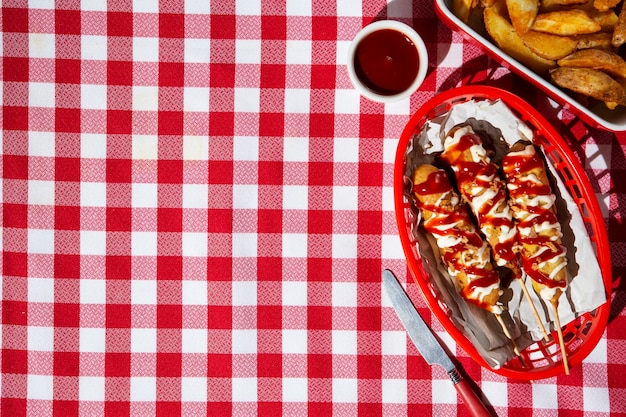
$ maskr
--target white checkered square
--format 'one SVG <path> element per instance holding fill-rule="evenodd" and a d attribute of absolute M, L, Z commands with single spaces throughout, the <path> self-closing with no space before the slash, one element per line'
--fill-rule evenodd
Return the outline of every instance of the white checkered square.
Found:
<path fill-rule="evenodd" d="M 306 402 L 308 397 L 308 380 L 305 378 L 282 378 L 282 402 Z"/>
<path fill-rule="evenodd" d="M 155 37 L 145 38 L 147 37 L 133 37 L 133 61 L 142 62 L 159 62 L 159 39 Z"/>
<path fill-rule="evenodd" d="M 245 112 L 258 113 L 260 110 L 260 96 L 258 88 L 234 88 L 234 110 L 237 112 Z"/>
<path fill-rule="evenodd" d="M 285 258 L 303 258 L 307 257 L 308 251 L 307 252 L 308 246 L 307 244 L 308 240 L 308 235 L 303 233 L 282 233 L 282 256 Z"/>
<path fill-rule="evenodd" d="M 332 353 L 336 355 L 344 354 L 347 355 L 357 355 L 357 335 L 356 331 L 350 330 L 332 330 Z"/>
<path fill-rule="evenodd" d="M 196 281 L 184 280 L 182 283 L 182 303 L 185 305 L 206 305 L 208 299 L 207 284 L 205 280 L 200 281 Z"/>
<path fill-rule="evenodd" d="M 333 378 L 332 383 L 332 401 L 335 403 L 354 403 L 358 402 L 358 383 L 357 379 L 347 378 Z"/>
<path fill-rule="evenodd" d="M 183 188 L 182 195 L 182 208 L 187 209 L 191 208 L 200 209 L 205 209 L 208 205 L 208 197 L 209 189 L 208 184 L 183 184 L 182 187 Z"/>
<path fill-rule="evenodd" d="M 357 251 L 357 239 L 356 235 L 350 234 L 336 234 L 332 236 L 332 257 L 337 258 L 356 259 Z"/>
<path fill-rule="evenodd" d="M 157 232 L 131 232 L 131 252 L 132 256 L 157 256 Z"/>
<path fill-rule="evenodd" d="M 253 233 L 232 233 L 232 255 L 234 258 L 249 257 L 257 257 L 257 235 Z"/>
<path fill-rule="evenodd" d="M 333 210 L 350 210 L 357 211 L 359 199 L 358 198 L 358 186 L 333 186 Z"/>
<path fill-rule="evenodd" d="M 29 374 L 27 377 L 27 398 L 34 400 L 53 400 L 53 377 L 48 375 L 39 375 Z"/>
<path fill-rule="evenodd" d="M 258 383 L 256 378 L 232 378 L 232 402 L 257 402 L 257 387 Z"/>
<path fill-rule="evenodd" d="M 286 40 L 286 65 L 311 65 L 312 47 L 312 42 L 308 40 Z M 289 2 L 298 4 L 301 2 Z"/>
<path fill-rule="evenodd" d="M 335 138 L 333 142 L 333 158 L 334 162 L 358 163 L 359 159 L 359 138 Z"/>
<path fill-rule="evenodd" d="M 81 279 L 79 284 L 80 288 L 80 300 L 81 304 L 106 304 L 106 281 L 103 279 Z"/>
<path fill-rule="evenodd" d="M 80 401 L 105 401 L 105 377 L 89 376 L 79 376 L 78 380 L 79 386 L 79 390 L 78 392 Z"/>
<path fill-rule="evenodd" d="M 300 113 L 305 114 L 310 112 L 310 89 L 303 89 L 285 88 L 285 107 L 284 109 L 286 113 Z"/>
<path fill-rule="evenodd" d="M 35 254 L 54 254 L 54 230 L 38 229 L 28 229 L 27 235 L 28 239 L 28 252 Z"/>
<path fill-rule="evenodd" d="M 132 110 L 141 111 L 158 111 L 158 102 L 159 92 L 157 86 L 132 86 Z"/>
<path fill-rule="evenodd" d="M 208 64 L 210 61 L 210 39 L 206 39 L 184 38 L 184 59 L 186 63 L 195 63 Z"/>
<path fill-rule="evenodd" d="M 499 407 L 504 407 L 508 406 L 508 391 L 506 383 L 491 381 L 487 381 L 483 380 L 481 384 L 481 390 L 489 401 L 492 406 Z"/>
<path fill-rule="evenodd" d="M 306 282 L 298 281 L 282 281 L 282 306 L 306 306 L 308 298 L 308 287 Z"/>
<path fill-rule="evenodd" d="M 410 104 L 410 98 L 406 98 L 392 103 L 385 103 L 385 114 L 394 115 L 410 115 L 411 111 Z"/>
<path fill-rule="evenodd" d="M 29 131 L 28 136 L 28 152 L 29 156 L 46 157 L 55 157 L 55 136 L 54 132 L 45 132 Z"/>
<path fill-rule="evenodd" d="M 337 89 L 335 96 L 335 103 L 334 108 L 336 114 L 359 114 L 360 110 L 360 96 L 359 92 L 355 89 Z"/>
<path fill-rule="evenodd" d="M 337 16 L 347 16 L 360 17 L 363 15 L 362 4 L 361 0 L 343 0 L 337 3 Z M 411 16 L 410 14 L 407 16 Z"/>
<path fill-rule="evenodd" d="M 236 161 L 258 161 L 259 157 L 258 151 L 259 149 L 259 138 L 256 136 L 235 136 L 233 139 L 233 156 Z"/>
<path fill-rule="evenodd" d="M 307 354 L 307 330 L 291 329 L 282 329 L 282 349 L 284 354 Z"/>
<path fill-rule="evenodd" d="M 54 278 L 44 278 L 30 277 L 27 279 L 28 295 L 28 301 L 33 302 L 50 303 L 54 302 Z"/>
<path fill-rule="evenodd" d="M 104 353 L 106 349 L 106 329 L 102 328 L 89 328 L 83 327 L 79 329 L 79 344 L 80 352 L 85 352 Z"/>
<path fill-rule="evenodd" d="M 386 404 L 393 403 L 407 404 L 407 379 L 382 379 L 382 402 Z"/>
<path fill-rule="evenodd" d="M 446 53 L 439 64 L 439 68 L 458 68 L 462 65 L 463 61 L 463 43 L 449 43 L 447 44 L 438 46 L 439 50 L 439 55 Z"/>
<path fill-rule="evenodd" d="M 386 259 L 404 259 L 404 254 L 401 243 L 400 238 L 396 235 L 382 235 L 382 249 L 381 258 Z"/>
<path fill-rule="evenodd" d="M 406 347 L 407 339 L 405 331 L 382 331 L 382 355 L 406 355 Z"/>
<path fill-rule="evenodd" d="M 235 15 L 244 15 L 261 16 L 261 1 L 239 0 L 235 0 Z"/>
<path fill-rule="evenodd" d="M 451 389 L 449 379 L 444 380 L 436 379 L 432 379 L 432 398 L 433 404 L 437 403 L 446 404 L 457 404 L 457 394 L 455 390 Z"/>
<path fill-rule="evenodd" d="M 584 407 L 585 411 L 590 412 L 607 413 L 611 412 L 611 403 L 608 389 L 605 387 L 601 388 L 591 387 L 583 387 L 583 397 Z"/>
<path fill-rule="evenodd" d="M 185 13 L 190 14 L 211 14 L 211 2 L 209 1 L 187 0 L 184 0 L 184 7 Z"/>
<path fill-rule="evenodd" d="M 312 12 L 312 0 L 301 0 L 299 1 L 294 1 L 286 2 L 287 5 L 286 10 L 286 14 L 289 16 L 311 16 Z"/>
<path fill-rule="evenodd" d="M 156 3 L 150 0 L 132 0 L 132 4 L 133 12 L 138 13 L 159 13 L 159 7 L 158 3 Z"/>
<path fill-rule="evenodd" d="M 158 189 L 157 184 L 151 183 L 132 183 L 131 194 L 132 206 L 135 208 L 156 208 L 158 204 Z"/>
<path fill-rule="evenodd" d="M 155 135 L 132 135 L 132 155 L 133 159 L 138 160 L 158 160 L 158 137 Z"/>
<path fill-rule="evenodd" d="M 182 353 L 207 353 L 208 349 L 207 343 L 208 333 L 208 329 L 182 329 Z"/>
<path fill-rule="evenodd" d="M 208 158 L 208 148 L 209 142 L 207 136 L 194 136 L 188 135 L 183 137 L 183 159 L 187 160 L 206 161 Z"/>
<path fill-rule="evenodd" d="M 103 12 L 107 11 L 107 1 L 105 0 L 81 0 L 80 3 L 80 9 L 84 11 L 96 11 Z"/>
<path fill-rule="evenodd" d="M 257 281 L 234 281 L 232 284 L 232 306 L 253 306 L 257 305 Z"/>
<path fill-rule="evenodd" d="M 283 158 L 285 162 L 307 162 L 309 154 L 309 139 L 305 137 L 285 137 L 283 141 Z"/>
<path fill-rule="evenodd" d="M 86 231 L 82 230 L 84 231 L 80 231 L 80 255 L 106 255 L 106 232 L 102 231 Z"/>
<path fill-rule="evenodd" d="M 207 378 L 199 377 L 181 377 L 181 400 L 184 402 L 207 402 L 208 384 Z"/>
<path fill-rule="evenodd" d="M 237 39 L 235 42 L 235 59 L 237 64 L 261 64 L 261 40 L 245 39 Z M 257 94 L 258 97 L 258 91 Z"/>
<path fill-rule="evenodd" d="M 182 255 L 184 256 L 203 257 L 207 256 L 208 250 L 208 233 L 204 232 L 182 232 Z"/>
<path fill-rule="evenodd" d="M 106 158 L 106 146 L 107 142 L 105 134 L 81 133 L 81 145 L 80 150 L 81 154 L 81 158 Z"/>
<path fill-rule="evenodd" d="M 357 307 L 357 284 L 354 282 L 332 282 L 332 307 Z"/>
<path fill-rule="evenodd" d="M 105 61 L 107 58 L 107 46 L 108 44 L 106 36 L 94 35 L 81 35 L 81 58 L 84 60 L 94 60 Z"/>
<path fill-rule="evenodd" d="M 50 352 L 54 351 L 54 327 L 31 326 L 27 326 L 27 333 L 28 351 L 45 351 Z"/>
<path fill-rule="evenodd" d="M 29 58 L 55 58 L 55 54 L 56 50 L 55 45 L 55 35 L 50 33 L 29 33 Z"/>
<path fill-rule="evenodd" d="M 157 305 L 157 284 L 156 280 L 131 280 L 131 300 L 132 304 L 138 304 Z"/>
<path fill-rule="evenodd" d="M 55 8 L 55 0 L 28 0 L 28 7 L 32 9 L 32 8 L 48 10 L 54 10 Z M 85 1 L 89 2 L 89 0 L 81 0 L 82 3 L 86 2 Z M 82 4 L 81 7 L 82 9 Z"/>
<path fill-rule="evenodd" d="M 107 108 L 107 85 L 87 84 L 81 84 L 81 107 L 85 109 L 106 110 Z"/>
<path fill-rule="evenodd" d="M 150 328 L 131 328 L 131 352 L 136 353 L 155 353 L 157 350 L 157 333 L 156 329 Z"/>
<path fill-rule="evenodd" d="M 283 209 L 288 210 L 306 210 L 308 207 L 308 187 L 299 185 L 285 185 L 282 187 L 283 193 Z"/>
<path fill-rule="evenodd" d="M 149 401 L 151 402 L 156 401 L 156 377 L 134 377 L 130 376 L 130 401 Z"/>
<path fill-rule="evenodd" d="M 53 181 L 33 180 L 28 180 L 28 203 L 32 205 L 54 205 L 55 201 L 55 184 Z"/>
<path fill-rule="evenodd" d="M 81 206 L 86 207 L 106 207 L 106 183 L 94 182 L 80 182 L 80 202 Z"/>
<path fill-rule="evenodd" d="M 554 384 L 540 383 L 538 384 L 533 384 L 532 388 L 533 408 L 540 409 L 558 409 L 558 405 L 557 386 Z"/>
<path fill-rule="evenodd" d="M 203 112 L 207 113 L 209 110 L 209 88 L 199 87 L 186 87 L 183 89 L 184 101 L 184 110 L 191 112 Z"/>
<path fill-rule="evenodd" d="M 235 184 L 233 187 L 233 209 L 258 209 L 258 185 L 251 184 L 247 184 L 243 185 Z"/>
<path fill-rule="evenodd" d="M 257 329 L 232 329 L 232 354 L 257 354 Z"/>
<path fill-rule="evenodd" d="M 55 108 L 55 103 L 56 91 L 55 84 L 53 83 L 30 82 L 28 85 L 29 90 L 28 103 L 30 107 Z"/>

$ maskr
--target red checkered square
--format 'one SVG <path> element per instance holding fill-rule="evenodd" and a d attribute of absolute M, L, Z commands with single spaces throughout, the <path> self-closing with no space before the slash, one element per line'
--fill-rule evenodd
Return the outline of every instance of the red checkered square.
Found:
<path fill-rule="evenodd" d="M 117 36 L 128 37 L 132 36 L 133 32 L 133 14 L 126 12 L 109 11 L 106 14 L 108 33 L 106 33 L 110 36 Z"/>

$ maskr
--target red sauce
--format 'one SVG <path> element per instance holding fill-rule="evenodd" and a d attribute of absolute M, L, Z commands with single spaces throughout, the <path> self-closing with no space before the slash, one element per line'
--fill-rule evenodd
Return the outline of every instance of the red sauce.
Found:
<path fill-rule="evenodd" d="M 404 34 L 392 29 L 382 29 L 368 35 L 358 44 L 355 55 L 355 68 L 358 78 L 371 90 L 382 95 L 392 95 L 397 94 L 409 88 L 417 76 L 419 65 L 419 61 L 417 49 L 413 42 Z"/>
<path fill-rule="evenodd" d="M 508 182 L 514 186 L 509 192 L 512 198 L 525 197 L 531 199 L 540 196 L 549 196 L 553 194 L 549 184 L 539 184 L 533 181 L 525 181 L 525 175 L 530 171 L 536 169 L 545 169 L 543 162 L 537 153 L 533 151 L 532 155 L 517 153 L 509 154 L 504 157 L 502 163 L 503 169 Z M 533 245 L 548 249 L 537 255 L 530 254 L 524 249 L 522 259 L 523 267 L 532 280 L 549 288 L 559 287 L 563 289 L 567 282 L 553 280 L 548 275 L 537 269 L 537 265 L 563 255 L 564 249 L 561 245 L 551 241 L 549 236 L 538 235 L 526 236 L 519 233 L 519 239 L 522 244 Z M 551 208 L 546 208 L 539 206 L 525 206 L 520 208 L 534 215 L 530 220 L 518 219 L 518 228 L 532 228 L 536 225 L 540 225 L 544 223 L 557 224 L 558 220 L 555 211 Z"/>
<path fill-rule="evenodd" d="M 481 206 L 475 214 L 479 225 L 483 228 L 490 225 L 495 228 L 505 226 L 512 229 L 514 225 L 512 218 L 494 217 L 490 215 L 491 210 L 497 205 L 506 200 L 506 187 L 498 175 L 496 165 L 485 161 L 476 162 L 462 158 L 472 146 L 482 144 L 482 139 L 478 134 L 469 133 L 462 136 L 455 145 L 447 149 L 442 156 L 454 169 L 459 187 L 464 196 L 468 201 L 472 202 L 475 196 L 473 192 L 467 191 L 476 188 L 493 188 L 493 181 L 497 182 L 496 194 L 492 199 Z M 517 264 L 516 255 L 513 249 L 515 241 L 511 239 L 506 241 L 492 244 L 495 259 L 503 259 L 512 264 Z M 488 182 L 486 178 L 494 178 Z"/>

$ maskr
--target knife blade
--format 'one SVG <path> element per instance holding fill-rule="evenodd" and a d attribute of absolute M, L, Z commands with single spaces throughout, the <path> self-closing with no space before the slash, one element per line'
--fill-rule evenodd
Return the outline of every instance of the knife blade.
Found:
<path fill-rule="evenodd" d="M 462 400 L 466 405 L 473 416 L 483 417 L 492 416 L 490 412 L 480 398 L 474 391 L 468 381 L 463 377 L 431 330 L 421 317 L 407 294 L 393 273 L 389 270 L 384 270 L 382 276 L 384 287 L 399 318 L 412 341 L 426 361 L 431 365 L 436 364 L 441 366 L 446 370 Z"/>

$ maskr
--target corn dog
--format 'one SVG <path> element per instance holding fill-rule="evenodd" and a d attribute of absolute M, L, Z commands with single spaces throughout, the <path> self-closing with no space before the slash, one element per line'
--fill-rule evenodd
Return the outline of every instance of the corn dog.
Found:
<path fill-rule="evenodd" d="M 416 203 L 422 214 L 425 230 L 433 235 L 440 250 L 441 257 L 451 276 L 456 279 L 461 295 L 469 302 L 498 315 L 503 312 L 502 306 L 497 302 L 501 293 L 499 276 L 493 266 L 488 245 L 482 238 L 472 222 L 469 213 L 452 187 L 446 172 L 432 165 L 425 164 L 418 167 L 413 174 L 413 193 L 416 198 Z"/>
<path fill-rule="evenodd" d="M 484 146 L 482 137 L 478 134 L 468 125 L 454 127 L 446 136 L 444 144 L 444 151 L 440 157 L 450 165 L 455 174 L 459 191 L 475 215 L 478 225 L 491 247 L 493 258 L 497 265 L 510 269 L 516 278 L 521 276 L 521 268 L 516 254 L 519 250 L 517 242 L 517 229 L 507 202 L 506 189 L 506 184 L 498 175 L 498 168 L 492 161 L 490 156 Z"/>
<path fill-rule="evenodd" d="M 521 141 L 513 145 L 502 161 L 502 166 L 507 182 L 513 215 L 518 221 L 518 233 L 522 246 L 522 266 L 531 279 L 533 288 L 542 299 L 548 301 L 552 306 L 565 374 L 569 375 L 569 365 L 558 310 L 559 298 L 567 286 L 566 251 L 562 243 L 562 234 L 555 207 L 556 196 L 552 192 L 544 164 L 531 143 Z"/>
<path fill-rule="evenodd" d="M 556 301 L 567 287 L 566 260 L 566 251 L 561 241 L 562 236 L 560 224 L 556 216 L 555 202 L 556 198 L 551 189 L 544 164 L 532 144 L 525 142 L 517 142 L 503 159 L 502 164 L 510 197 L 510 205 L 514 217 L 518 222 L 519 239 L 522 244 L 522 262 L 524 269 L 532 280 L 533 287 L 542 299 L 551 302 Z"/>

